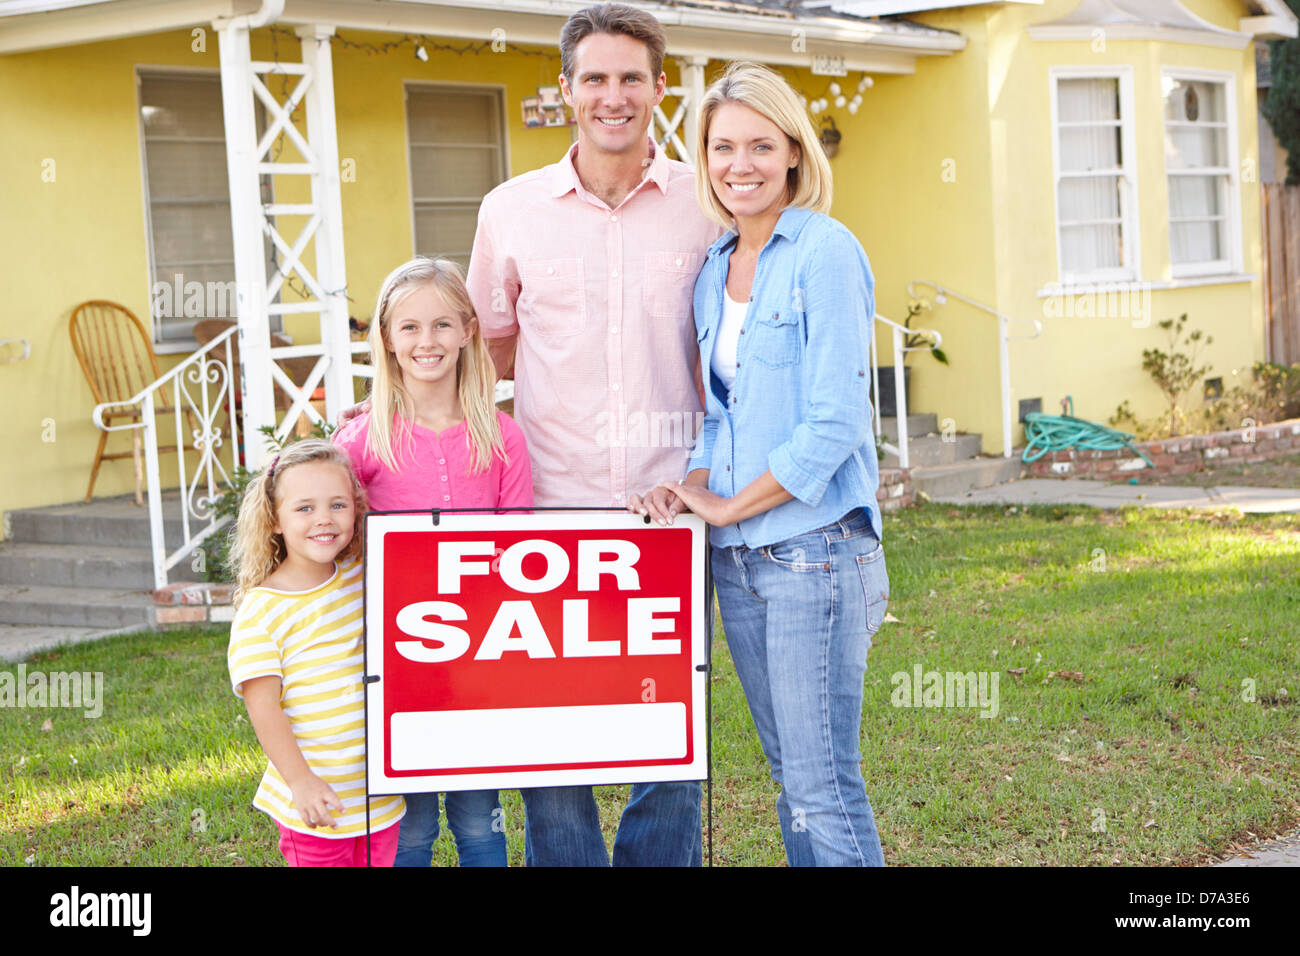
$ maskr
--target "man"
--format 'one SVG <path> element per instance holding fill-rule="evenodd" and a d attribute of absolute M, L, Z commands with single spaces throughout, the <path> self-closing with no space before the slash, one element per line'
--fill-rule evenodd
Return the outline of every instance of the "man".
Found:
<path fill-rule="evenodd" d="M 493 190 L 483 201 L 468 276 L 469 290 L 500 377 L 515 368 L 515 416 L 529 442 L 537 506 L 621 506 L 662 480 L 681 478 L 702 412 L 691 294 L 707 248 L 720 232 L 698 208 L 691 168 L 668 159 L 647 136 L 654 108 L 665 96 L 664 35 L 653 15 L 613 2 L 586 8 L 572 15 L 561 30 L 561 92 L 577 117 L 578 141 L 559 163 L 512 179 Z M 700 865 L 700 784 L 680 782 L 634 785 L 614 845 L 614 865 Z M 524 789 L 528 865 L 608 865 L 591 787 Z"/>

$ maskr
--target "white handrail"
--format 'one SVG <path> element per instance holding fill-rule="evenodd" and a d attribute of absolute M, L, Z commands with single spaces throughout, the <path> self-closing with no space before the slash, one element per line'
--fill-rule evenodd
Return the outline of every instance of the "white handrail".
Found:
<path fill-rule="evenodd" d="M 143 430 L 152 558 L 155 588 L 166 587 L 168 571 L 230 520 L 229 516 L 217 518 L 214 507 L 221 483 L 228 489 L 233 483 L 218 454 L 225 440 L 214 420 L 224 407 L 229 417 L 233 468 L 241 464 L 235 396 L 233 389 L 233 339 L 238 329 L 233 325 L 127 401 L 98 403 L 91 413 L 94 424 L 103 431 Z M 166 549 L 158 443 L 157 396 L 170 385 L 171 408 L 167 412 L 176 416 L 176 459 L 181 501 L 182 542 L 180 547 L 169 555 Z M 103 416 L 108 409 L 139 406 L 141 420 L 118 426 L 106 425 Z M 182 418 L 190 419 L 192 446 L 200 454 L 192 476 L 187 471 Z M 224 345 L 224 363 L 209 354 Z M 191 529 L 190 516 L 208 524 Z M 188 385 L 197 386 L 193 395 Z"/>
<path fill-rule="evenodd" d="M 1008 341 L 1012 338 L 1035 338 L 1042 334 L 1042 323 L 1036 319 L 1023 319 L 1010 316 L 931 280 L 912 280 L 908 285 L 908 295 L 913 298 L 918 298 L 915 288 L 918 284 L 933 288 L 936 306 L 944 304 L 949 296 L 996 317 L 999 321 L 999 347 L 1001 382 L 1003 455 L 1009 458 L 1012 454 L 1011 430 L 1010 373 Z M 1032 324 L 1034 331 L 1029 335 L 1011 335 L 1008 330 L 1011 323 Z"/>
<path fill-rule="evenodd" d="M 896 421 L 898 426 L 897 444 L 892 444 L 882 441 L 883 427 L 882 418 L 879 412 L 879 366 L 876 335 L 870 337 L 870 347 L 872 370 L 872 393 L 874 397 L 874 428 L 879 446 L 897 456 L 900 469 L 907 470 L 910 466 L 908 443 L 904 356 L 906 352 L 934 350 L 942 346 L 942 336 L 937 330 L 925 329 L 911 329 L 876 313 L 873 319 L 890 327 L 892 340 Z M 932 344 L 917 346 L 905 346 L 905 336 L 915 335 L 932 338 Z"/>
<path fill-rule="evenodd" d="M 234 325 L 191 354 L 186 359 L 126 401 L 100 403 L 92 411 L 93 424 L 105 431 L 144 430 L 143 440 L 155 588 L 166 587 L 169 570 L 232 520 L 228 517 L 216 518 L 213 504 L 222 492 L 234 486 L 230 475 L 220 460 L 219 450 L 227 440 L 215 420 L 223 408 L 228 412 L 233 469 L 246 463 L 239 441 L 239 427 L 232 373 L 238 327 Z M 158 398 L 164 388 L 170 388 L 170 408 L 167 413 L 176 415 L 177 476 L 182 500 L 180 547 L 170 553 L 166 552 L 157 427 Z M 293 387 L 300 394 L 284 420 L 294 422 L 301 413 L 317 421 L 320 416 L 305 402 L 312 389 Z M 138 406 L 141 420 L 114 426 L 105 423 L 104 416 L 109 409 Z M 192 446 L 201 455 L 192 474 L 187 471 L 182 417 L 198 424 L 191 432 Z M 283 386 L 293 384 L 273 362 L 271 376 Z M 325 359 L 320 359 L 310 376 L 307 386 L 318 384 Z M 352 353 L 368 352 L 366 342 L 353 342 L 350 349 Z M 369 366 L 352 365 L 353 374 L 373 373 Z M 212 355 L 218 348 L 224 348 L 224 361 Z M 207 524 L 190 527 L 192 517 Z M 196 394 L 192 394 L 189 385 L 197 385 Z"/>

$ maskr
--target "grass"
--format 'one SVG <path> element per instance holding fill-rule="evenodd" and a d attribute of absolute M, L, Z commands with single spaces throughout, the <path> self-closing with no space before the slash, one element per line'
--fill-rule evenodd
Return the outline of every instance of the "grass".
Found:
<path fill-rule="evenodd" d="M 959 509 L 927 504 L 886 520 L 893 617 L 875 638 L 867 675 L 862 738 L 864 776 L 890 865 L 1007 864 L 1193 864 L 1211 859 L 1250 839 L 1282 832 L 1300 820 L 1300 657 L 1295 646 L 1300 607 L 1300 517 L 1126 509 L 1113 513 L 1073 507 Z M 27 668 L 105 673 L 104 716 L 90 721 L 73 710 L 0 709 L 0 864 L 148 865 L 280 865 L 273 826 L 249 804 L 264 762 L 240 703 L 228 690 L 223 631 L 190 630 L 107 639 L 37 656 Z M 717 640 L 714 676 L 714 843 L 717 863 L 772 866 L 785 860 L 773 808 L 776 795 L 724 643 Z M 894 676 L 920 664 L 923 670 L 998 673 L 998 716 L 982 718 L 978 707 L 893 707 Z M 517 793 L 502 793 L 512 866 L 522 863 L 522 805 Z M 611 840 L 626 788 L 597 788 L 607 835 Z M 453 844 L 445 836 L 437 845 L 437 864 L 454 864 Z"/>

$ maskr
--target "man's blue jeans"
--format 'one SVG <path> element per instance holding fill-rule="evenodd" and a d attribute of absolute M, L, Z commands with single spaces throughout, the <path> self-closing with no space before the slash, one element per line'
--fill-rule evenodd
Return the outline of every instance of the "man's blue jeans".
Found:
<path fill-rule="evenodd" d="M 701 786 L 697 781 L 634 784 L 615 839 L 613 862 L 615 866 L 701 866 L 702 860 L 700 817 Z M 601 831 L 596 802 L 590 786 L 522 789 L 526 809 L 525 832 L 525 855 L 528 866 L 608 866 L 610 861 Z"/>
<path fill-rule="evenodd" d="M 502 813 L 496 789 L 476 791 L 451 791 L 446 794 L 445 802 L 449 827 L 455 839 L 460 867 L 507 866 L 507 852 Z M 439 834 L 439 795 L 435 792 L 405 795 L 406 812 L 400 823 L 398 846 L 394 867 L 428 867 L 432 864 L 433 844 Z"/>
<path fill-rule="evenodd" d="M 860 769 L 859 739 L 865 667 L 871 637 L 883 622 L 889 587 L 883 552 L 862 509 L 856 509 L 838 522 L 767 548 L 712 548 L 713 577 L 726 638 L 774 780 L 782 787 L 776 810 L 790 865 L 883 865 L 882 849 Z"/>

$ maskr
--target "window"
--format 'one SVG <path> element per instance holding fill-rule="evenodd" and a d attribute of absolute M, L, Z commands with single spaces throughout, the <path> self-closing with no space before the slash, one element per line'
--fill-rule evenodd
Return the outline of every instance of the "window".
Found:
<path fill-rule="evenodd" d="M 478 209 L 484 196 L 506 178 L 505 133 L 502 94 L 499 89 L 467 86 L 420 86 L 407 87 L 406 96 L 414 227 L 414 247 L 417 254 L 449 257 L 467 269 L 477 222 Z"/>
<path fill-rule="evenodd" d="M 1240 271 L 1235 224 L 1240 219 L 1236 212 L 1235 139 L 1232 125 L 1230 80 L 1221 81 L 1196 75 L 1166 73 L 1163 77 L 1166 173 L 1168 182 L 1170 246 L 1172 270 L 1174 276 L 1214 274 Z"/>
<path fill-rule="evenodd" d="M 138 79 L 150 268 L 150 283 L 155 341 L 162 345 L 178 342 L 193 346 L 192 328 L 204 318 L 237 319 L 229 185 L 220 79 L 219 73 L 140 72 Z M 279 316 L 272 316 L 272 329 L 280 329 Z M 259 133 L 263 126 L 261 109 L 257 113 Z"/>
<path fill-rule="evenodd" d="M 1137 254 L 1136 188 L 1134 175 L 1133 120 L 1131 72 L 1103 74 L 1081 70 L 1053 70 L 1053 106 L 1058 244 L 1058 265 L 1062 281 L 1138 279 Z"/>

